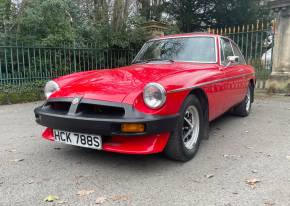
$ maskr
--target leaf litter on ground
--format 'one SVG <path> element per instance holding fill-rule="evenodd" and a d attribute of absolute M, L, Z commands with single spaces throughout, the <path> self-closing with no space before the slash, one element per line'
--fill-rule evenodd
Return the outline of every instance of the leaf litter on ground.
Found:
<path fill-rule="evenodd" d="M 246 180 L 246 184 L 250 186 L 252 189 L 256 188 L 256 184 L 260 182 L 261 182 L 261 180 L 254 178 L 252 179 L 248 179 Z"/>
<path fill-rule="evenodd" d="M 106 202 L 107 200 L 107 198 L 105 197 L 98 197 L 95 202 L 97 204 L 102 204 Z"/>
<path fill-rule="evenodd" d="M 111 199 L 114 201 L 126 201 L 130 198 L 126 195 L 116 195 L 117 196 L 113 196 Z"/>
<path fill-rule="evenodd" d="M 46 198 L 45 197 L 43 201 L 46 202 L 52 202 L 59 199 L 59 197 L 54 195 L 48 195 Z"/>
<path fill-rule="evenodd" d="M 215 174 L 208 174 L 204 175 L 204 176 L 209 179 L 215 176 L 213 175 Z"/>
<path fill-rule="evenodd" d="M 89 195 L 95 192 L 93 191 L 95 190 L 81 190 L 77 192 L 77 195 L 81 197 Z"/>
<path fill-rule="evenodd" d="M 255 174 L 255 173 L 259 173 L 257 172 L 259 171 L 255 170 L 250 171 Z"/>
<path fill-rule="evenodd" d="M 66 201 L 60 201 L 56 203 L 58 204 L 62 205 L 60 204 L 65 204 L 69 202 Z"/>
<path fill-rule="evenodd" d="M 14 162 L 21 162 L 25 160 L 22 158 L 20 159 L 16 159 L 10 161 Z"/>
<path fill-rule="evenodd" d="M 269 206 L 274 206 L 275 204 L 275 202 L 271 201 L 268 201 L 264 202 L 264 205 Z"/>
<path fill-rule="evenodd" d="M 243 157 L 241 155 L 227 154 L 223 154 L 223 157 L 227 158 L 236 159 Z"/>

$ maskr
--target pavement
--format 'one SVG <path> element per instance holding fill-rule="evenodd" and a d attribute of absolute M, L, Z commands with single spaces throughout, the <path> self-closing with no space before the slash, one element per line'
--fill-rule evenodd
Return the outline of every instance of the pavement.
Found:
<path fill-rule="evenodd" d="M 290 206 L 290 97 L 276 96 L 271 97 L 260 95 L 253 106 L 251 115 L 247 118 L 225 115 L 211 123 L 210 139 L 202 142 L 200 150 L 194 159 L 186 163 L 182 163 L 169 160 L 160 155 L 150 155 L 144 156 L 126 155 L 103 152 L 50 142 L 42 139 L 40 135 L 43 128 L 37 125 L 34 121 L 33 109 L 42 102 L 0 106 L 0 206 L 69 205 L 179 205 L 209 206 L 213 205 L 222 206 L 268 206 L 273 205 Z M 50 199 L 57 199 L 50 203 L 43 200 L 50 195 Z"/>

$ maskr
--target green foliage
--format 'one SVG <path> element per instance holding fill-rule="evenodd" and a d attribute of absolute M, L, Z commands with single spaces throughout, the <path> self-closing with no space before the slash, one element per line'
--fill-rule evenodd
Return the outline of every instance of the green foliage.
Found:
<path fill-rule="evenodd" d="M 214 0 L 171 0 L 166 3 L 167 12 L 177 21 L 177 24 L 179 28 L 182 32 L 190 32 L 194 31 L 199 30 L 209 24 L 211 19 L 211 15 L 212 11 L 215 6 L 215 4 Z"/>
<path fill-rule="evenodd" d="M 71 25 L 70 18 L 68 11 L 69 7 L 67 1 L 61 0 L 34 0 L 29 3 L 25 6 L 24 11 L 18 19 L 18 31 L 21 35 L 20 36 L 20 40 L 23 39 L 25 40 L 30 39 L 36 41 L 40 41 L 42 45 L 47 46 L 53 46 L 68 43 L 72 43 L 74 39 L 74 34 L 73 29 Z"/>
<path fill-rule="evenodd" d="M 11 0 L 0 0 L 0 38 L 7 38 L 9 37 L 9 33 L 11 32 L 15 25 L 14 18 L 15 20 L 16 10 L 15 5 L 13 4 Z"/>
<path fill-rule="evenodd" d="M 9 34 L 1 30 L 4 24 L 0 19 L 0 39 L 11 42 L 23 42 L 27 45 L 34 44 L 53 47 L 63 45 L 69 45 L 84 46 L 93 45 L 100 48 L 124 48 L 141 47 L 144 41 L 144 32 L 141 27 L 141 18 L 133 16 L 129 16 L 128 12 L 129 4 L 129 0 L 117 1 L 113 4 L 115 6 L 111 15 L 108 9 L 108 4 L 103 0 L 89 0 L 85 1 L 73 0 L 38 0 L 20 1 L 15 19 L 12 10 L 16 5 L 9 0 L 0 0 L 0 17 L 5 18 L 9 12 L 9 18 L 14 26 L 9 30 Z M 9 1 L 9 10 L 6 5 Z M 5 40 L 4 35 L 5 33 L 7 37 Z"/>
<path fill-rule="evenodd" d="M 11 104 L 29 102 L 36 101 L 44 99 L 43 90 L 45 83 L 44 81 L 35 81 L 37 82 L 22 84 L 24 85 L 15 85 L 9 84 L 0 86 L 0 105 L 7 104 Z"/>
<path fill-rule="evenodd" d="M 78 28 L 77 33 L 79 40 L 76 42 L 82 42 L 82 44 L 87 45 L 93 44 L 97 47 L 102 49 L 113 48 L 121 48 L 125 49 L 130 48 L 140 48 L 145 40 L 145 33 L 141 26 L 143 19 L 135 17 L 130 17 L 132 18 L 128 18 L 127 23 L 124 27 L 121 28 L 116 31 L 114 31 L 110 24 L 100 23 L 100 24 L 84 26 L 80 28 Z"/>
<path fill-rule="evenodd" d="M 0 92 L 7 93 L 8 93 L 16 91 L 28 90 L 38 88 L 38 89 L 42 89 L 47 81 L 43 81 L 45 80 L 41 81 L 37 81 L 33 82 L 20 85 L 9 84 L 1 85 L 0 86 Z"/>
<path fill-rule="evenodd" d="M 145 34 L 141 27 L 141 23 L 149 20 L 166 21 L 171 25 L 167 33 L 200 31 L 210 27 L 220 27 L 238 25 L 257 22 L 255 20 L 267 17 L 268 12 L 265 7 L 260 5 L 261 0 L 155 0 L 137 0 L 134 6 L 130 5 L 130 0 L 107 1 L 105 0 L 28 0 L 22 1 L 0 0 L 0 40 L 16 42 L 36 43 L 45 46 L 74 45 L 95 45 L 100 48 L 140 48 L 145 40 Z"/>
<path fill-rule="evenodd" d="M 261 1 L 259 0 L 192 0 L 170 0 L 165 3 L 167 12 L 176 20 L 179 28 L 182 32 L 186 32 L 199 31 L 204 30 L 209 27 L 221 27 L 239 25 L 254 23 L 259 19 L 268 17 L 269 12 L 266 8 L 266 6 L 260 5 Z"/>
<path fill-rule="evenodd" d="M 214 21 L 212 26 L 219 27 L 230 26 L 256 23 L 257 20 L 266 19 L 267 19 L 269 12 L 266 8 L 266 6 L 262 5 L 260 0 L 230 0 L 232 1 L 224 0 L 219 0 L 216 4 L 214 8 L 212 17 Z"/>
<path fill-rule="evenodd" d="M 165 32 L 165 35 L 176 34 L 180 33 L 180 29 L 179 29 L 178 25 L 174 24 L 170 24 L 169 26 L 168 24 L 168 28 Z"/>

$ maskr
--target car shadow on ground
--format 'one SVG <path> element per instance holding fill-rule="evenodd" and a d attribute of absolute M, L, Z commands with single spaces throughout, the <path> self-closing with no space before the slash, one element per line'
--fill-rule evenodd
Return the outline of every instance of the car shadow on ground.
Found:
<path fill-rule="evenodd" d="M 70 161 L 75 164 L 76 162 L 80 165 L 87 166 L 96 165 L 109 168 L 118 168 L 118 170 L 134 170 L 138 171 L 141 170 L 144 172 L 154 172 L 154 167 L 156 170 L 160 170 L 160 168 L 172 168 L 181 166 L 185 165 L 182 162 L 174 161 L 167 159 L 162 153 L 158 154 L 146 155 L 131 155 L 114 153 L 101 151 L 97 151 L 89 149 L 67 145 L 54 145 L 54 148 L 59 147 L 58 152 L 58 158 L 64 161 Z M 216 129 L 223 130 L 223 127 L 232 121 L 240 121 L 240 117 L 233 116 L 228 114 L 225 114 L 212 122 L 210 126 L 210 136 L 209 140 L 204 140 L 201 144 L 200 149 L 196 156 L 191 162 L 197 161 L 203 155 L 207 153 L 206 148 L 203 148 L 203 144 L 206 144 L 206 141 L 216 141 L 212 134 L 214 133 Z"/>

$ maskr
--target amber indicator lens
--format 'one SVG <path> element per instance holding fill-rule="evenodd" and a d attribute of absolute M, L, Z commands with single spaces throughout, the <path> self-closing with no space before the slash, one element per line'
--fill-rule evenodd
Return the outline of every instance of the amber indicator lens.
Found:
<path fill-rule="evenodd" d="M 132 123 L 125 123 L 121 125 L 121 131 L 125 133 L 140 133 L 145 131 L 145 126 L 144 124 Z"/>

